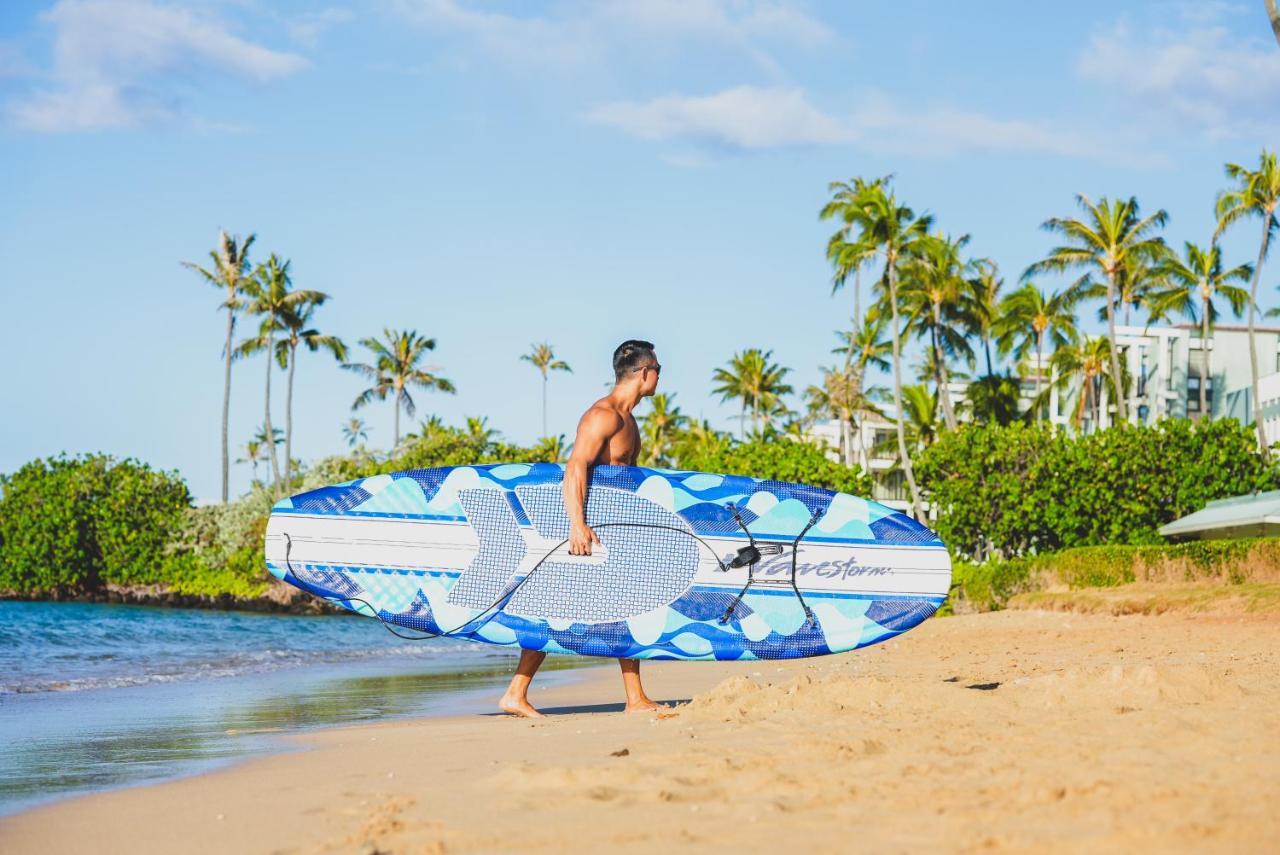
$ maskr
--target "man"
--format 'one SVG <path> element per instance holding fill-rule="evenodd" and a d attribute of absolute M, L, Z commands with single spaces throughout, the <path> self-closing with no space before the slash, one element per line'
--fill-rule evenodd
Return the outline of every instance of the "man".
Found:
<path fill-rule="evenodd" d="M 634 465 L 638 456 L 640 440 L 638 426 L 631 412 L 641 399 L 655 394 L 661 370 L 651 342 L 629 339 L 616 348 L 613 357 L 615 384 L 609 394 L 594 403 L 580 419 L 571 455 L 565 467 L 563 494 L 565 510 L 571 524 L 569 552 L 574 555 L 590 555 L 594 544 L 601 543 L 585 519 L 585 502 L 591 467 L 597 465 Z M 499 704 L 503 711 L 516 716 L 541 717 L 541 713 L 528 702 L 527 692 L 533 676 L 547 655 L 542 651 L 523 650 L 516 673 Z M 655 710 L 661 708 L 646 695 L 641 684 L 638 659 L 620 659 L 628 712 Z"/>

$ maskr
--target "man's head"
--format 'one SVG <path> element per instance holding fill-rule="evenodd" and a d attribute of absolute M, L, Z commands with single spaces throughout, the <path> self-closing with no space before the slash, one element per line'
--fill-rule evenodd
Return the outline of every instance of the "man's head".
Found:
<path fill-rule="evenodd" d="M 617 384 L 636 383 L 642 396 L 652 395 L 656 390 L 661 369 L 651 342 L 639 340 L 629 340 L 624 342 L 615 349 L 613 356 L 613 366 Z"/>

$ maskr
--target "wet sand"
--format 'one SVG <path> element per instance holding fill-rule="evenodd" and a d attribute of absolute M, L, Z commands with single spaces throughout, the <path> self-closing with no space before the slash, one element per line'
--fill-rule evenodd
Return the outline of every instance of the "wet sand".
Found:
<path fill-rule="evenodd" d="M 0 820 L 0 848 L 7 853 L 317 852 L 484 852 L 797 850 L 1090 851 L 1266 851 L 1280 835 L 1280 619 L 1273 615 L 1110 615 L 1011 611 L 932 620 L 900 638 L 851 654 L 790 663 L 658 663 L 645 665 L 646 683 L 656 699 L 692 702 L 660 714 L 618 715 L 619 682 L 613 666 L 589 672 L 585 680 L 536 692 L 533 699 L 553 716 L 537 722 L 487 716 L 427 719 L 338 729 L 289 739 L 291 751 L 182 781 L 79 798 Z"/>

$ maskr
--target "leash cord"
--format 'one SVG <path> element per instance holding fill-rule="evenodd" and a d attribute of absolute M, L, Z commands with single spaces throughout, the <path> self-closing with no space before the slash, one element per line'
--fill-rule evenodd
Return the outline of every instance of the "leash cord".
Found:
<path fill-rule="evenodd" d="M 395 630 L 397 625 L 383 617 L 383 612 L 368 601 L 358 597 L 346 597 L 338 595 L 317 595 L 322 599 L 337 603 L 359 603 L 367 607 L 390 633 L 404 640 L 419 641 L 454 636 L 490 612 L 501 608 L 543 565 L 555 552 L 570 541 L 567 537 L 541 557 L 528 573 L 477 614 L 451 630 L 436 632 L 423 631 L 424 635 L 406 635 Z M 721 572 L 727 572 L 729 568 L 706 540 L 691 531 L 675 526 L 653 523 L 636 523 L 618 522 L 595 524 L 591 528 L 627 527 L 671 530 L 688 536 L 699 542 L 711 553 Z M 283 533 L 286 543 L 285 557 L 286 571 L 297 579 L 303 579 L 293 569 L 291 563 L 292 540 L 288 533 Z"/>

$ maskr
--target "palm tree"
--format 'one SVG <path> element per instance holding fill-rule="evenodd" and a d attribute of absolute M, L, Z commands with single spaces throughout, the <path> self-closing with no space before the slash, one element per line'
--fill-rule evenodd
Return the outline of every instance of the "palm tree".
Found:
<path fill-rule="evenodd" d="M 1259 216 L 1263 222 L 1261 243 L 1250 286 L 1248 313 L 1252 400 L 1255 424 L 1264 457 L 1270 454 L 1261 411 L 1255 333 L 1255 318 L 1257 306 L 1257 288 L 1269 248 L 1270 240 L 1280 225 L 1277 219 L 1277 208 L 1280 204 L 1280 165 L 1275 152 L 1262 151 L 1258 170 L 1250 170 L 1240 165 L 1229 163 L 1225 168 L 1227 176 L 1236 182 L 1236 186 L 1221 193 L 1217 201 L 1218 224 L 1214 237 L 1214 244 L 1228 226 L 1248 217 Z"/>
<path fill-rule="evenodd" d="M 843 342 L 832 353 L 844 355 L 844 377 L 835 399 L 841 410 L 841 416 L 848 424 L 841 434 L 845 445 L 845 465 L 852 466 L 852 445 L 848 434 L 856 431 L 861 463 L 865 469 L 868 464 L 862 424 L 867 413 L 880 415 L 880 409 L 871 403 L 874 398 L 873 391 L 881 391 L 880 387 L 868 387 L 867 374 L 871 368 L 886 371 L 892 366 L 888 358 L 893 345 L 883 337 L 886 320 L 882 313 L 872 310 L 864 318 L 857 332 L 837 333 Z"/>
<path fill-rule="evenodd" d="M 713 428 L 707 420 L 690 421 L 689 427 L 677 436 L 675 449 L 678 466 L 687 468 L 716 453 L 731 443 L 730 436 Z"/>
<path fill-rule="evenodd" d="M 833 182 L 828 186 L 832 196 L 819 212 L 820 220 L 839 219 L 843 225 L 829 238 L 826 255 L 833 265 L 832 290 L 833 294 L 845 285 L 850 275 L 854 276 L 854 301 L 853 316 L 855 328 L 862 323 L 860 274 L 863 267 L 875 258 L 876 246 L 864 243 L 860 237 L 851 242 L 849 238 L 859 210 L 858 196 L 873 188 L 882 187 L 890 180 L 889 175 L 869 181 L 855 176 L 850 182 Z"/>
<path fill-rule="evenodd" d="M 467 437 L 481 449 L 486 449 L 493 444 L 499 435 L 499 431 L 489 426 L 487 417 L 474 417 L 470 416 L 465 419 Z"/>
<path fill-rule="evenodd" d="M 557 359 L 551 346 L 545 343 L 531 345 L 531 352 L 520 357 L 524 361 L 531 363 L 540 373 L 542 377 L 542 436 L 548 436 L 547 419 L 547 385 L 549 372 L 558 370 L 573 373 L 567 362 Z"/>
<path fill-rule="evenodd" d="M 343 368 L 358 373 L 374 384 L 358 396 L 352 406 L 352 411 L 364 406 L 376 398 L 384 401 L 390 394 L 394 401 L 394 423 L 393 448 L 398 447 L 400 438 L 399 427 L 401 409 L 411 418 L 415 414 L 416 406 L 409 391 L 410 386 L 450 393 L 457 391 L 452 382 L 434 373 L 435 366 L 420 366 L 421 359 L 436 346 L 436 340 L 420 336 L 414 331 L 399 331 L 386 328 L 382 340 L 372 337 L 361 339 L 359 343 L 374 354 L 373 364 L 344 363 Z"/>
<path fill-rule="evenodd" d="M 971 382 L 967 388 L 966 395 L 971 416 L 975 422 L 991 424 L 1008 425 L 1019 418 L 1019 404 L 1021 396 L 1020 384 L 1016 378 L 1009 373 L 1003 374 L 988 374 Z"/>
<path fill-rule="evenodd" d="M 292 406 L 294 379 L 299 344 L 314 353 L 322 349 L 328 351 L 337 362 L 344 362 L 347 358 L 347 347 L 338 337 L 322 334 L 316 329 L 309 326 L 315 309 L 327 300 L 327 295 L 317 291 L 294 292 L 315 295 L 315 299 L 302 303 L 282 316 L 286 335 L 276 345 L 276 358 L 279 365 L 287 370 L 286 412 L 285 417 L 285 460 L 284 483 L 292 487 L 291 451 L 293 431 Z"/>
<path fill-rule="evenodd" d="M 244 447 L 244 457 L 237 460 L 236 464 L 245 463 L 250 463 L 252 468 L 252 479 L 255 484 L 257 481 L 257 467 L 264 458 L 265 446 L 263 442 L 256 438 L 247 441 Z"/>
<path fill-rule="evenodd" d="M 1058 377 L 1057 384 L 1059 388 L 1067 388 L 1074 384 L 1078 386 L 1077 406 L 1073 422 L 1078 431 L 1081 427 L 1086 408 L 1092 413 L 1092 421 L 1095 426 L 1100 424 L 1102 416 L 1102 393 L 1104 389 L 1112 400 L 1122 396 L 1128 384 L 1126 375 L 1122 374 L 1119 384 L 1111 372 L 1117 361 L 1113 359 L 1113 345 L 1110 339 L 1103 336 L 1086 336 L 1080 340 L 1061 347 L 1053 354 L 1052 363 Z M 1042 404 L 1038 398 L 1034 405 L 1038 407 Z"/>
<path fill-rule="evenodd" d="M 1277 6 L 1277 0 L 1265 0 L 1265 5 L 1272 28 L 1278 44 L 1280 44 L 1280 7 Z"/>
<path fill-rule="evenodd" d="M 569 449 L 565 442 L 565 438 L 563 434 L 555 436 L 543 436 L 530 450 L 530 459 L 535 462 L 542 462 L 555 463 L 564 461 L 568 457 Z"/>
<path fill-rule="evenodd" d="M 1132 271 L 1144 262 L 1158 261 L 1166 251 L 1163 239 L 1151 234 L 1167 222 L 1168 216 L 1163 209 L 1142 219 L 1136 198 L 1115 201 L 1104 197 L 1096 204 L 1085 195 L 1078 194 L 1077 199 L 1086 219 L 1052 218 L 1043 223 L 1043 229 L 1062 235 L 1069 243 L 1051 250 L 1046 258 L 1031 265 L 1024 274 L 1024 280 L 1041 271 L 1060 272 L 1072 269 L 1096 269 L 1104 276 L 1106 285 L 1105 306 L 1109 340 L 1116 343 L 1115 314 L 1119 290 L 1126 270 Z M 1112 346 L 1109 351 L 1111 377 L 1121 376 L 1118 347 Z M 1123 395 L 1114 398 L 1118 421 L 1127 421 L 1127 407 Z"/>
<path fill-rule="evenodd" d="M 945 426 L 939 420 L 939 397 L 930 391 L 926 383 L 903 385 L 902 391 L 904 403 L 903 416 L 900 420 L 906 439 L 906 443 L 913 455 L 933 444 Z M 897 464 L 900 466 L 905 458 L 899 453 Z M 878 450 L 890 450 L 881 446 Z"/>
<path fill-rule="evenodd" d="M 283 432 L 277 428 L 273 429 L 271 433 L 271 441 L 268 442 L 266 427 L 260 427 L 258 431 L 245 445 L 245 457 L 236 461 L 238 463 L 251 463 L 253 472 L 252 478 L 257 484 L 257 467 L 259 463 L 267 460 L 267 447 L 272 446 L 279 446 L 283 440 Z"/>
<path fill-rule="evenodd" d="M 966 337 L 966 328 L 979 326 L 977 322 L 968 316 L 968 283 L 964 276 L 967 266 L 961 258 L 961 251 L 969 240 L 968 235 L 955 239 L 939 234 L 926 237 L 919 242 L 916 253 L 904 266 L 902 287 L 899 293 L 904 304 L 909 310 L 905 332 L 929 338 L 933 375 L 947 430 L 955 430 L 957 426 L 955 410 L 950 396 L 947 357 L 958 355 L 972 365 L 974 355 Z"/>
<path fill-rule="evenodd" d="M 931 228 L 932 220 L 928 215 L 917 216 L 910 208 L 898 204 L 896 196 L 888 190 L 888 180 L 867 183 L 850 199 L 843 215 L 856 239 L 852 242 L 883 256 L 884 264 L 881 282 L 888 292 L 887 299 L 890 308 L 893 357 L 894 400 L 899 416 L 896 421 L 899 450 L 905 476 L 911 493 L 913 514 L 919 519 L 923 514 L 922 503 L 907 448 L 905 431 L 902 418 L 903 406 L 901 370 L 902 363 L 898 284 L 900 263 L 914 254 L 919 243 Z"/>
<path fill-rule="evenodd" d="M 650 409 L 641 419 L 640 428 L 643 452 L 640 459 L 644 465 L 668 467 L 673 465 L 675 444 L 680 432 L 689 421 L 688 417 L 681 412 L 679 406 L 674 403 L 675 394 L 658 393 L 650 397 Z"/>
<path fill-rule="evenodd" d="M 971 264 L 975 274 L 967 280 L 968 291 L 967 298 L 968 314 L 983 345 L 987 370 L 986 376 L 992 376 L 994 372 L 991 346 L 994 335 L 994 327 L 999 318 L 999 294 L 1004 284 L 995 261 L 985 259 L 975 259 Z"/>
<path fill-rule="evenodd" d="M 1075 305 L 1080 297 L 1079 291 L 1069 290 L 1046 293 L 1029 280 L 1018 290 L 1008 295 L 1001 301 L 999 319 L 994 328 L 999 350 L 1002 356 L 1012 353 L 1016 362 L 1021 363 L 1033 348 L 1035 353 L 1035 387 L 1034 400 L 1040 401 L 1046 336 L 1054 350 L 1077 339 Z M 1035 408 L 1035 419 L 1041 421 L 1042 409 L 1038 403 Z"/>
<path fill-rule="evenodd" d="M 1201 327 L 1201 358 L 1199 368 L 1199 413 L 1201 418 L 1211 417 L 1207 402 L 1207 381 L 1212 372 L 1209 335 L 1220 313 L 1213 300 L 1220 297 L 1226 299 L 1236 317 L 1241 315 L 1249 301 L 1248 291 L 1231 283 L 1248 281 L 1253 271 L 1250 264 L 1241 264 L 1229 270 L 1223 271 L 1220 247 L 1212 244 L 1207 252 L 1191 242 L 1185 242 L 1183 259 L 1171 254 L 1164 264 L 1164 274 L 1171 287 L 1156 298 L 1154 305 L 1156 314 L 1179 313 L 1195 322 L 1198 314 Z"/>
<path fill-rule="evenodd" d="M 233 357 L 232 345 L 237 313 L 241 306 L 241 285 L 249 276 L 249 265 L 248 252 L 256 237 L 253 233 L 242 241 L 238 236 L 233 237 L 220 230 L 217 248 L 211 251 L 212 270 L 190 262 L 181 262 L 183 266 L 198 273 L 205 281 L 226 293 L 221 306 L 227 313 L 226 338 L 224 349 L 225 367 L 221 430 L 221 502 L 227 503 L 229 496 L 229 441 L 228 434 L 231 379 L 231 368 Z"/>
<path fill-rule="evenodd" d="M 358 444 L 368 439 L 368 429 L 364 421 L 356 417 L 352 417 L 342 426 L 342 432 L 348 447 L 354 448 Z"/>
<path fill-rule="evenodd" d="M 247 311 L 262 318 L 257 336 L 242 341 L 236 351 L 238 356 L 248 356 L 258 352 L 265 352 L 267 356 L 264 407 L 264 424 L 267 434 L 274 434 L 271 419 L 271 379 L 272 363 L 277 359 L 275 333 L 288 328 L 291 317 L 296 315 L 308 304 L 324 300 L 321 292 L 305 290 L 293 291 L 290 273 L 290 262 L 272 254 L 267 261 L 256 268 L 254 276 L 243 283 L 242 290 L 247 302 Z M 271 444 L 270 452 L 273 489 L 281 482 L 281 472 L 275 446 Z"/>
<path fill-rule="evenodd" d="M 719 394 L 722 401 L 737 399 L 741 400 L 744 421 L 749 408 L 752 418 L 753 432 L 758 431 L 761 420 L 767 425 L 786 408 L 782 404 L 782 396 L 792 393 L 794 388 L 782 381 L 791 369 L 771 363 L 772 351 L 763 351 L 757 348 L 751 348 L 733 355 L 727 367 L 718 368 L 713 372 L 714 393 Z"/>

